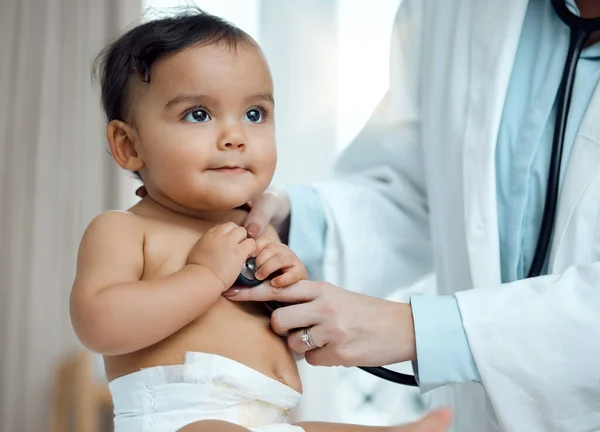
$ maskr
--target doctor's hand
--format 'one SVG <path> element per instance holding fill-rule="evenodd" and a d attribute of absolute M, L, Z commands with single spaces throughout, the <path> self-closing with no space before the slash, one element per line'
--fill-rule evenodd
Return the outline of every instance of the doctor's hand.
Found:
<path fill-rule="evenodd" d="M 287 336 L 288 345 L 295 353 L 305 353 L 308 364 L 326 366 L 379 366 L 416 359 L 414 328 L 411 305 L 393 302 L 348 291 L 327 283 L 303 280 L 284 288 L 273 287 L 268 281 L 251 289 L 235 287 L 222 294 L 232 301 L 265 301 L 274 300 L 291 305 L 275 310 L 271 317 L 271 326 L 276 333 Z M 302 339 L 305 327 L 312 344 Z"/>
<path fill-rule="evenodd" d="M 256 199 L 249 203 L 251 209 L 242 226 L 247 229 L 249 235 L 253 238 L 258 238 L 262 236 L 269 225 L 273 226 L 284 243 L 287 243 L 287 239 L 289 234 L 289 221 L 291 206 L 289 196 L 285 191 L 273 188 L 270 188 Z"/>

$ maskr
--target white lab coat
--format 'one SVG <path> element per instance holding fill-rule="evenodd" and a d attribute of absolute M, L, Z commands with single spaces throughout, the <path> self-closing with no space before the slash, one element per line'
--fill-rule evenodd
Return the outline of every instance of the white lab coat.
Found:
<path fill-rule="evenodd" d="M 408 286 L 429 273 L 435 273 L 439 294 L 456 294 L 469 343 L 483 384 L 453 385 L 433 391 L 437 404 L 450 404 L 456 411 L 456 432 L 518 431 L 600 431 L 600 143 L 600 88 L 596 91 L 575 140 L 561 192 L 550 258 L 550 275 L 501 286 L 494 156 L 501 114 L 528 0 L 404 0 L 396 18 L 391 61 L 391 88 L 362 132 L 339 160 L 336 180 L 318 186 L 329 224 L 323 270 L 323 277 L 346 288 L 384 297 L 400 286 Z"/>

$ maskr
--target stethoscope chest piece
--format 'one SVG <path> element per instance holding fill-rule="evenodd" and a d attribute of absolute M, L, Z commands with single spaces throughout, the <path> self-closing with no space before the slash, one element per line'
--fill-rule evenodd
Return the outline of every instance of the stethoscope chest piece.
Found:
<path fill-rule="evenodd" d="M 263 281 L 256 278 L 255 274 L 256 270 L 256 262 L 254 257 L 250 257 L 245 263 L 234 285 L 241 285 L 247 287 L 254 287 L 260 285 Z"/>
<path fill-rule="evenodd" d="M 254 257 L 250 257 L 245 263 L 234 285 L 239 285 L 243 286 L 247 288 L 252 288 L 257 286 L 264 282 L 264 281 L 256 278 L 256 261 Z M 283 307 L 283 304 L 277 301 L 268 301 L 264 303 L 271 313 L 278 308 Z"/>

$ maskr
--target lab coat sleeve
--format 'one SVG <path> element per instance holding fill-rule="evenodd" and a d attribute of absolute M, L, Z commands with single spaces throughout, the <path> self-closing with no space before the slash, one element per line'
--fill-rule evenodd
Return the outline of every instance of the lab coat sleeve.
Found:
<path fill-rule="evenodd" d="M 349 289 L 381 297 L 387 297 L 400 287 L 408 287 L 432 271 L 432 255 L 429 236 L 425 173 L 420 137 L 420 126 L 418 97 L 422 6 L 421 0 L 403 0 L 394 23 L 390 63 L 390 88 L 363 129 L 338 159 L 333 180 L 317 186 L 317 191 L 324 206 L 327 228 L 323 267 L 325 279 Z"/>
<path fill-rule="evenodd" d="M 412 296 L 411 301 L 416 338 L 417 360 L 413 365 L 421 391 L 425 392 L 445 384 L 475 382 L 481 381 L 468 343 L 457 302 L 453 295 L 448 296 Z"/>
<path fill-rule="evenodd" d="M 560 274 L 523 280 L 501 286 L 464 291 L 456 294 L 468 340 L 485 388 L 505 430 L 512 432 L 511 419 L 519 419 L 519 430 L 592 431 L 600 430 L 600 328 L 600 263 L 569 267 Z"/>
<path fill-rule="evenodd" d="M 289 236 L 288 242 L 290 247 L 307 267 L 310 267 L 321 262 L 323 258 L 325 243 L 326 224 L 323 206 L 314 188 L 307 186 L 290 186 L 285 189 L 289 195 L 291 203 L 291 212 Z"/>

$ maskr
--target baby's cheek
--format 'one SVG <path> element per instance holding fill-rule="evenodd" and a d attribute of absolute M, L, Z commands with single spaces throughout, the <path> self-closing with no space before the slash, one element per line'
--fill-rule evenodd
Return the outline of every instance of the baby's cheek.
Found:
<path fill-rule="evenodd" d="M 263 153 L 259 159 L 257 164 L 259 168 L 257 174 L 260 180 L 261 185 L 265 188 L 271 183 L 273 176 L 275 172 L 277 161 L 277 154 L 275 148 L 269 149 Z"/>

